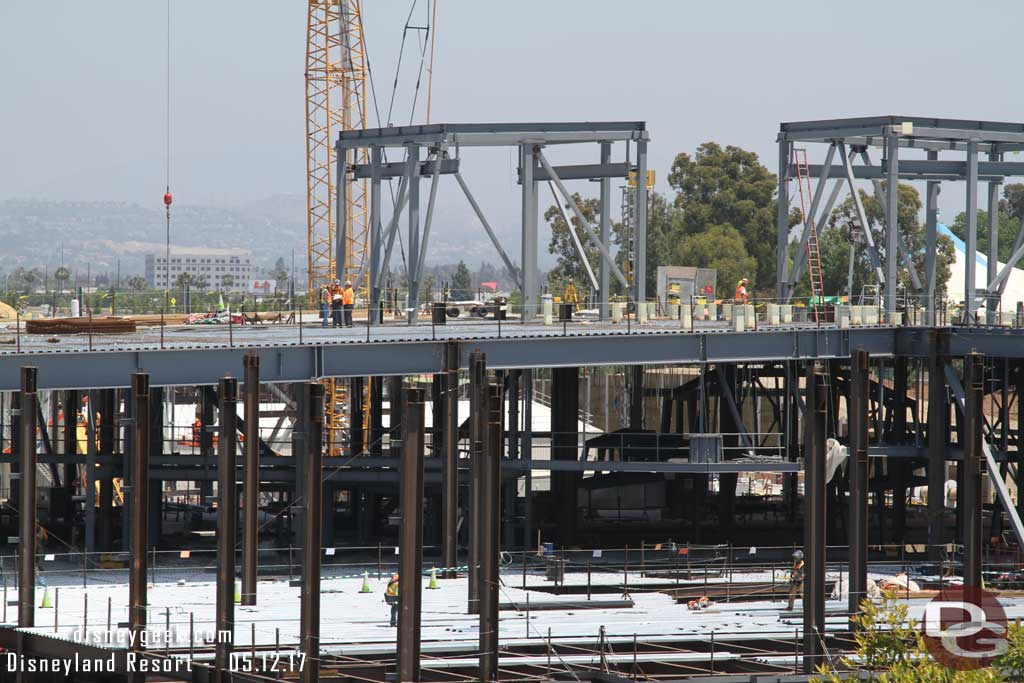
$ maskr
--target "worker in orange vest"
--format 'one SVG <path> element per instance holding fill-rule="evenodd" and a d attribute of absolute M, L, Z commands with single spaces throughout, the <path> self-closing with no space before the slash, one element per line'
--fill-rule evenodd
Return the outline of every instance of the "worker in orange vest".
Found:
<path fill-rule="evenodd" d="M 342 294 L 342 300 L 344 315 L 344 325 L 347 327 L 353 327 L 353 315 L 355 296 L 354 290 L 350 281 L 346 281 Z"/>
<path fill-rule="evenodd" d="M 342 313 L 343 289 L 339 280 L 335 280 L 331 288 L 331 308 L 333 327 L 341 327 L 343 323 L 342 318 Z"/>
<path fill-rule="evenodd" d="M 735 290 L 734 302 L 738 304 L 747 304 L 749 300 L 749 293 L 747 287 L 750 281 L 746 278 L 742 278 L 738 283 Z"/>
<path fill-rule="evenodd" d="M 385 600 L 391 607 L 390 626 L 397 627 L 398 623 L 400 584 L 400 579 L 399 574 L 395 573 L 390 579 L 386 587 L 385 594 Z"/>

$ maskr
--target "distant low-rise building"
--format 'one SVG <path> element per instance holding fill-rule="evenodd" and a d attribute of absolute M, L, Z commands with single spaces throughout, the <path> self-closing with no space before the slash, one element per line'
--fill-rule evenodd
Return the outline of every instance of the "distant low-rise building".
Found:
<path fill-rule="evenodd" d="M 169 268 L 164 253 L 145 255 L 145 274 L 147 282 L 153 288 L 162 289 L 168 286 L 168 274 L 172 288 L 176 285 L 181 275 L 186 272 L 194 281 L 202 279 L 210 289 L 243 290 L 249 287 L 255 273 L 251 252 L 245 250 L 216 248 L 171 248 Z"/>

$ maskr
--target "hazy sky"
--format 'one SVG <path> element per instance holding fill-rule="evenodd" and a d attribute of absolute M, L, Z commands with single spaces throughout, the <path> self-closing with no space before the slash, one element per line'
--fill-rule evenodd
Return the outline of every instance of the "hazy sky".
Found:
<path fill-rule="evenodd" d="M 775 135 L 780 121 L 888 113 L 1024 121 L 1024 94 L 1015 76 L 1024 6 L 1018 1 L 966 3 L 961 0 L 828 2 L 716 2 L 592 0 L 439 0 L 433 102 L 433 122 L 646 119 L 652 134 L 651 159 L 663 191 L 672 156 L 710 139 L 755 150 L 774 172 L 776 165 Z M 164 157 L 166 7 L 164 1 L 2 0 L 0 6 L 0 198 L 109 199 L 159 205 L 165 182 Z M 224 203 L 304 192 L 304 85 L 305 3 L 298 0 L 259 0 L 244 3 L 203 0 L 171 0 L 173 158 L 171 183 L 178 203 Z M 398 47 L 410 0 L 363 0 L 368 46 L 382 107 L 390 94 Z M 515 230 L 519 202 L 509 153 L 492 153 L 474 161 L 466 176 L 504 233 Z M 952 185 L 942 198 L 947 221 L 962 204 L 962 192 Z M 457 222 L 469 212 L 462 205 L 446 207 L 442 215 Z M 396 104 L 396 124 L 408 119 L 408 102 Z M 415 73 L 406 69 L 399 87 L 408 94 Z M 406 54 L 407 66 L 416 66 L 415 48 Z"/>

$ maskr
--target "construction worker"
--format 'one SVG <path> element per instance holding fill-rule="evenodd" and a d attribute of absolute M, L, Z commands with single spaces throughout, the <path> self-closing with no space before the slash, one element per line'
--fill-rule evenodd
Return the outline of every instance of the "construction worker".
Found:
<path fill-rule="evenodd" d="M 742 278 L 738 283 L 735 290 L 734 301 L 738 304 L 747 304 L 749 300 L 749 293 L 747 287 L 750 281 L 746 278 Z"/>
<path fill-rule="evenodd" d="M 319 289 L 319 309 L 321 321 L 321 326 L 325 328 L 328 326 L 329 312 L 331 297 L 330 291 L 326 285 L 322 285 Z"/>
<path fill-rule="evenodd" d="M 398 623 L 400 585 L 399 574 L 395 573 L 391 577 L 386 587 L 385 594 L 385 602 L 391 606 L 390 626 L 397 627 Z"/>
<path fill-rule="evenodd" d="M 795 550 L 792 555 L 793 565 L 789 573 L 789 579 L 790 585 L 787 610 L 791 612 L 794 608 L 794 603 L 798 594 L 802 593 L 805 574 L 804 555 L 801 550 Z"/>
<path fill-rule="evenodd" d="M 49 537 L 47 532 L 42 525 L 36 522 L 36 528 L 34 548 L 34 553 L 35 565 L 37 574 L 42 575 L 42 568 L 40 562 L 42 554 L 45 549 L 45 543 L 47 542 Z"/>
<path fill-rule="evenodd" d="M 346 281 L 342 294 L 343 296 L 342 300 L 344 313 L 344 323 L 346 327 L 353 327 L 353 314 L 355 297 L 355 293 L 351 281 Z"/>
<path fill-rule="evenodd" d="M 331 307 L 333 327 L 337 328 L 342 326 L 342 311 L 343 289 L 339 280 L 335 280 L 331 288 Z"/>

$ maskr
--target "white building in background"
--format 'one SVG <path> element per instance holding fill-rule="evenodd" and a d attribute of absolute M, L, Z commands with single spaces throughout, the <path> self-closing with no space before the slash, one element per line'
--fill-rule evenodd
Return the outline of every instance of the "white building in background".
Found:
<path fill-rule="evenodd" d="M 175 284 L 182 273 L 187 273 L 194 278 L 204 277 L 209 289 L 246 290 L 256 272 L 250 251 L 238 249 L 204 248 L 171 248 L 169 270 L 164 252 L 147 254 L 145 258 L 145 277 L 150 287 L 161 289 L 167 287 L 167 278 L 169 273 L 171 287 Z"/>

